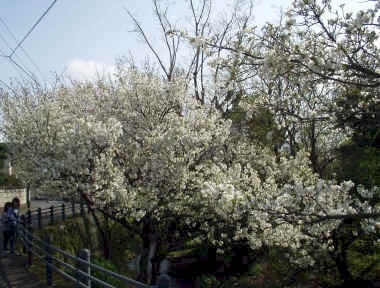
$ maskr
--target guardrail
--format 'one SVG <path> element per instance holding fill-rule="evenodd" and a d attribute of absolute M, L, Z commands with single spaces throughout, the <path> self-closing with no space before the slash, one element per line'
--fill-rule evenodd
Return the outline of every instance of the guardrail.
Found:
<path fill-rule="evenodd" d="M 44 226 L 48 225 L 52 225 L 59 221 L 65 221 L 67 216 L 71 216 L 75 217 L 80 215 L 83 216 L 85 211 L 83 203 L 63 203 L 59 205 L 53 205 L 49 207 L 44 208 L 40 208 L 33 210 L 29 210 L 23 215 L 21 215 L 21 222 L 24 226 L 26 225 L 30 225 L 34 228 L 40 229 Z"/>
<path fill-rule="evenodd" d="M 26 214 L 21 216 L 21 224 L 19 230 L 19 236 L 24 245 L 28 260 L 28 265 L 33 265 L 33 257 L 35 257 L 45 264 L 46 268 L 46 281 L 49 286 L 53 284 L 53 271 L 55 271 L 63 277 L 76 285 L 76 287 L 90 288 L 93 286 L 111 288 L 129 287 L 144 288 L 167 288 L 172 287 L 169 280 L 171 278 L 165 273 L 161 273 L 157 285 L 148 285 L 104 268 L 91 262 L 91 252 L 87 249 L 81 249 L 78 256 L 74 256 L 51 244 L 49 235 L 44 240 L 33 234 L 34 227 L 38 229 L 44 226 L 53 224 L 60 220 L 64 221 L 68 215 L 76 216 L 83 215 L 84 211 L 84 204 L 62 204 L 57 207 L 53 206 L 43 209 L 39 208 L 33 211 L 29 210 Z M 111 277 L 119 282 L 117 287 L 95 276 L 95 274 L 101 274 L 107 277 Z"/>

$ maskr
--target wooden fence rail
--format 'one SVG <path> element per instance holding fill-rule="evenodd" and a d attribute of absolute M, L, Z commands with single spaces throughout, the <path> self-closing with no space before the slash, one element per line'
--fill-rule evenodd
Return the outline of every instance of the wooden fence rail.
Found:
<path fill-rule="evenodd" d="M 91 262 L 91 252 L 87 249 L 81 249 L 78 256 L 74 256 L 51 244 L 49 236 L 44 239 L 38 237 L 32 232 L 36 229 L 40 229 L 44 226 L 51 225 L 60 221 L 65 221 L 67 216 L 76 216 L 83 215 L 85 211 L 83 204 L 74 204 L 68 205 L 64 203 L 62 205 L 49 207 L 44 209 L 28 210 L 27 213 L 21 216 L 19 235 L 28 256 L 28 265 L 32 265 L 35 258 L 41 261 L 46 266 L 46 281 L 48 285 L 53 285 L 53 270 L 71 282 L 77 287 L 90 288 L 93 286 L 97 287 L 116 288 L 120 286 L 115 286 L 110 283 L 95 276 L 95 274 L 102 274 L 106 278 L 111 277 L 118 280 L 124 287 L 147 288 L 168 288 L 173 287 L 169 284 L 163 283 L 159 280 L 156 285 L 148 285 L 137 281 L 104 268 Z M 165 274 L 161 274 L 159 279 L 167 279 L 169 276 Z"/>

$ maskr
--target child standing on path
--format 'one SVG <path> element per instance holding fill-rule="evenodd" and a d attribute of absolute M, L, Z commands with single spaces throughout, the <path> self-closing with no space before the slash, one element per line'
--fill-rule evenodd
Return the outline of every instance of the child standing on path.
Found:
<path fill-rule="evenodd" d="M 11 254 L 15 254 L 15 244 L 17 236 L 17 227 L 19 219 L 19 214 L 20 202 L 19 198 L 15 197 L 12 201 L 12 207 L 7 210 L 7 216 L 9 220 L 10 232 L 10 244 Z"/>
<path fill-rule="evenodd" d="M 7 213 L 10 208 L 12 207 L 12 203 L 10 202 L 6 202 L 4 208 L 3 214 L 1 220 L 2 224 L 3 236 L 3 250 L 6 251 L 8 250 L 8 243 L 10 239 L 10 225 L 8 215 Z"/>

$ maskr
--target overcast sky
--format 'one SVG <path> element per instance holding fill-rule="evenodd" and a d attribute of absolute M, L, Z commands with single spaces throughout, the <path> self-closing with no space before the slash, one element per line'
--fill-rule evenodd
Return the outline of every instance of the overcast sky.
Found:
<path fill-rule="evenodd" d="M 52 79 L 54 73 L 61 74 L 64 70 L 68 74 L 77 78 L 86 78 L 94 75 L 95 71 L 100 70 L 111 71 L 117 57 L 132 53 L 138 61 L 142 61 L 146 56 L 150 54 L 146 47 L 132 31 L 133 25 L 125 12 L 125 8 L 129 9 L 139 20 L 158 48 L 162 42 L 158 35 L 157 24 L 153 17 L 152 0 L 59 0 L 56 4 L 25 41 L 23 47 L 33 60 L 36 65 L 30 62 L 28 58 L 20 48 L 17 52 L 15 60 L 40 78 L 45 81 Z M 53 0 L 0 0 L 0 17 L 8 26 L 18 41 L 23 37 L 50 4 Z M 278 20 L 279 12 L 281 7 L 285 9 L 289 4 L 291 0 L 257 0 L 255 7 L 255 19 L 260 26 L 267 21 L 272 22 Z M 11 64 L 7 58 L 0 57 L 0 80 L 7 82 L 12 78 L 26 77 L 25 73 Z M 186 21 L 187 7 L 188 0 L 178 0 L 165 2 L 170 4 L 169 13 L 172 19 L 179 22 Z M 8 55 L 17 44 L 0 21 L 0 54 Z M 214 0 L 215 13 L 231 10 L 232 0 Z"/>

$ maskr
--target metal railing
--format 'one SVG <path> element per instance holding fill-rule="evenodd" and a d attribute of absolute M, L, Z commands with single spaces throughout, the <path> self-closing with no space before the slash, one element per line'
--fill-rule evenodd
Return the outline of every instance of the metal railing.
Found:
<path fill-rule="evenodd" d="M 46 268 L 46 281 L 48 285 L 53 285 L 53 270 L 72 283 L 77 287 L 91 288 L 93 283 L 96 287 L 116 288 L 123 287 L 150 288 L 167 288 L 172 287 L 168 284 L 148 285 L 125 276 L 121 275 L 91 262 L 91 252 L 87 249 L 81 249 L 78 256 L 74 256 L 51 244 L 49 235 L 44 240 L 33 234 L 34 229 L 39 229 L 47 225 L 51 225 L 59 221 L 65 221 L 68 215 L 75 216 L 83 215 L 84 211 L 83 204 L 64 204 L 57 206 L 52 206 L 44 209 L 28 210 L 26 214 L 21 216 L 19 232 L 20 239 L 24 245 L 28 260 L 28 265 L 32 265 L 35 257 L 44 264 Z M 95 277 L 100 274 L 107 278 L 111 277 L 121 283 L 116 286 L 99 277 Z M 166 279 L 167 275 L 160 275 L 159 279 Z"/>
<path fill-rule="evenodd" d="M 59 205 L 53 205 L 49 207 L 43 208 L 38 208 L 34 210 L 29 210 L 23 215 L 21 215 L 21 223 L 25 223 L 25 224 L 30 225 L 34 228 L 40 229 L 44 226 L 48 225 L 52 225 L 60 221 L 65 221 L 67 216 L 82 216 L 85 212 L 84 205 L 81 203 L 63 203 Z"/>

